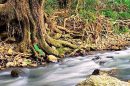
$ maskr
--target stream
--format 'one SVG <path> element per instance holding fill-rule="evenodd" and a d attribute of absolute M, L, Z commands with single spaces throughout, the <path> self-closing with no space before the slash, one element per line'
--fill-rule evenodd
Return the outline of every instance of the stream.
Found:
<path fill-rule="evenodd" d="M 114 75 L 117 77 L 123 80 L 130 80 L 130 48 L 126 49 L 128 50 L 117 51 L 104 53 L 97 53 L 94 55 L 90 55 L 82 57 L 80 56 L 78 57 L 66 58 L 62 61 L 58 63 L 53 63 L 48 65 L 48 66 L 36 68 L 31 69 L 27 68 L 22 68 L 21 70 L 25 72 L 22 74 L 17 78 L 12 78 L 10 75 L 10 73 L 11 69 L 4 71 L 0 72 L 0 86 L 74 86 L 81 81 L 85 80 L 86 78 L 87 77 L 92 74 L 92 72 L 96 69 L 102 69 L 107 70 L 114 69 L 114 68 L 118 69 L 118 74 Z"/>

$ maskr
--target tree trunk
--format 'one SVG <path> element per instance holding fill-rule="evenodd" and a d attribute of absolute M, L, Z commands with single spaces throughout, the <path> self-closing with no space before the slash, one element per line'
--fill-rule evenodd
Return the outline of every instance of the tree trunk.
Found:
<path fill-rule="evenodd" d="M 58 56 L 60 55 L 57 49 L 55 48 L 60 47 L 66 46 L 72 48 L 76 48 L 76 46 L 72 44 L 65 41 L 57 40 L 53 39 L 47 34 L 46 30 L 47 28 L 45 23 L 48 23 L 44 21 L 46 20 L 44 9 L 44 1 L 46 0 L 3 0 L 5 1 L 0 4 L 0 25 L 1 31 L 0 29 L 0 34 L 3 34 L 3 32 L 9 32 L 5 35 L 7 35 L 8 40 L 10 40 L 12 36 L 13 37 L 15 38 L 15 44 L 16 42 L 18 46 L 18 50 L 19 50 L 22 52 L 27 52 L 29 49 L 33 50 L 35 54 L 37 54 L 35 50 L 34 44 L 35 45 L 37 44 L 40 48 L 41 49 L 47 54 L 52 54 Z M 0 38 L 2 38 L 1 36 Z"/>
<path fill-rule="evenodd" d="M 39 45 L 46 53 L 51 54 L 58 55 L 58 51 L 56 49 L 52 48 L 47 44 L 46 39 L 45 39 L 47 35 L 45 26 L 44 17 L 44 12 L 43 8 L 44 0 L 8 0 L 4 3 L 0 4 L 0 16 L 2 16 L 0 20 L 0 27 L 5 26 L 3 29 L 9 30 L 11 31 L 13 27 L 13 31 L 17 29 L 14 29 L 15 26 L 12 26 L 12 22 L 13 23 L 16 25 L 20 24 L 17 28 L 18 31 L 22 30 L 21 31 L 23 32 L 21 40 L 18 44 L 19 45 L 19 49 L 23 52 L 27 52 L 28 49 L 33 48 L 33 46 L 35 43 L 39 44 Z M 4 18 L 2 21 L 2 17 Z M 0 30 L 3 31 L 2 29 Z M 16 34 L 15 32 L 14 34 Z M 3 22 L 4 20 L 4 23 Z"/>

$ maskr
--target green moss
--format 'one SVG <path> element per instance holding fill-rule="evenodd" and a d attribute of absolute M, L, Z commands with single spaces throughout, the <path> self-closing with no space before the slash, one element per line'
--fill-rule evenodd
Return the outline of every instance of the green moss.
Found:
<path fill-rule="evenodd" d="M 57 48 L 58 51 L 60 55 L 65 55 L 65 53 L 70 52 L 71 49 L 70 48 L 60 47 L 62 48 Z"/>

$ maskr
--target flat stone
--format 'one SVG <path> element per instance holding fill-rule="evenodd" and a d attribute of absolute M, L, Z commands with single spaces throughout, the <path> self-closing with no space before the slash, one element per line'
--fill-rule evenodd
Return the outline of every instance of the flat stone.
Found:
<path fill-rule="evenodd" d="M 77 85 L 78 86 L 130 86 L 130 83 L 122 81 L 114 77 L 113 77 L 106 75 L 93 75 L 89 77 L 89 78 L 82 82 Z"/>

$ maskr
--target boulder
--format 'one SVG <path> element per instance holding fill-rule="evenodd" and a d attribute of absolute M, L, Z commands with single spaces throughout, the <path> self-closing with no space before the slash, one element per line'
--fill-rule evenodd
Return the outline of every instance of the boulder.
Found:
<path fill-rule="evenodd" d="M 25 76 L 25 71 L 21 70 L 23 69 L 15 68 L 17 69 L 12 69 L 10 73 L 10 76 L 16 78 L 14 77 Z"/>
<path fill-rule="evenodd" d="M 112 69 L 95 69 L 92 74 L 93 75 L 105 75 L 114 76 L 118 74 L 119 73 L 118 69 L 114 68 Z"/>
<path fill-rule="evenodd" d="M 55 62 L 53 63 L 58 62 L 58 58 L 56 56 L 52 55 L 48 55 L 48 57 L 47 58 L 49 62 Z"/>
<path fill-rule="evenodd" d="M 19 70 L 15 69 L 14 68 L 11 72 L 11 76 L 14 77 L 18 77 L 20 72 Z"/>
<path fill-rule="evenodd" d="M 89 77 L 89 78 L 82 82 L 77 85 L 78 86 L 130 86 L 130 83 L 122 81 L 114 77 L 113 77 L 106 75 L 93 75 Z"/>

